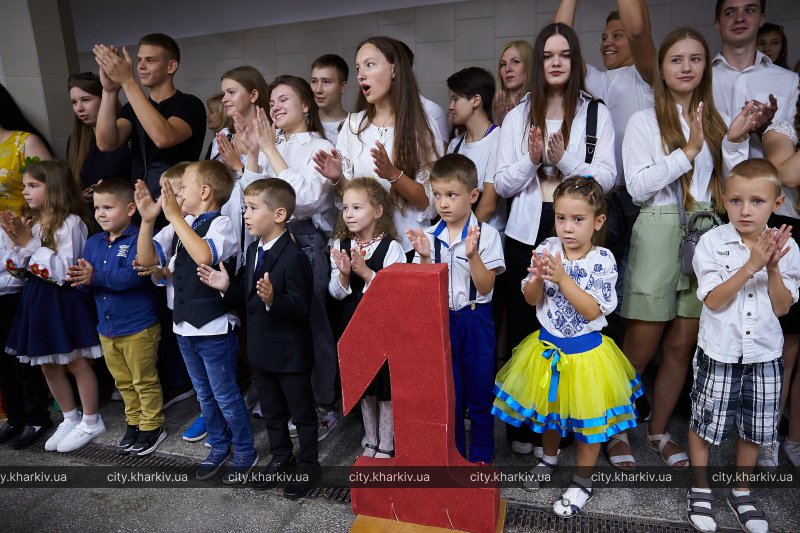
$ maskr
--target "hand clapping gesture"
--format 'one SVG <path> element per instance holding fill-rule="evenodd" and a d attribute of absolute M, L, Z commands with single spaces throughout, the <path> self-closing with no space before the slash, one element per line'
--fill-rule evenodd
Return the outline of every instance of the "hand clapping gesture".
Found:
<path fill-rule="evenodd" d="M 24 246 L 33 238 L 32 229 L 32 220 L 28 218 L 14 215 L 11 211 L 0 212 L 0 226 L 14 244 L 18 246 Z"/>
<path fill-rule="evenodd" d="M 431 263 L 431 251 L 430 242 L 426 234 L 420 228 L 411 228 L 407 230 L 406 234 L 414 249 L 420 256 L 421 263 Z"/>
<path fill-rule="evenodd" d="M 703 149 L 704 139 L 703 125 L 702 120 L 704 103 L 700 102 L 690 125 L 690 135 L 687 143 L 683 150 L 688 160 L 692 162 Z"/>
<path fill-rule="evenodd" d="M 546 249 L 542 254 L 542 262 L 544 269 L 543 279 L 550 281 L 558 285 L 563 281 L 566 275 L 563 265 L 561 252 L 556 252 L 555 256 L 551 255 Z"/>
<path fill-rule="evenodd" d="M 100 66 L 101 78 L 101 83 L 106 91 L 115 90 L 134 80 L 133 66 L 133 62 L 125 47 L 122 48 L 124 59 L 119 56 L 116 47 L 109 47 L 102 44 L 93 46 L 93 51 L 96 63 Z M 110 80 L 109 88 L 103 81 L 104 74 L 107 81 Z"/>
<path fill-rule="evenodd" d="M 234 111 L 232 115 L 236 132 L 234 139 L 234 144 L 238 143 L 241 151 L 250 158 L 258 159 L 259 145 L 259 140 L 252 125 L 246 123 L 242 115 L 238 111 Z"/>
<path fill-rule="evenodd" d="M 375 145 L 376 147 L 371 149 L 370 152 L 375 165 L 374 172 L 382 179 L 393 182 L 400 178 L 401 171 L 393 165 L 387 152 L 384 146 L 380 141 L 376 141 Z"/>
<path fill-rule="evenodd" d="M 323 150 L 319 150 L 313 155 L 312 159 L 315 164 L 315 170 L 320 174 L 335 183 L 338 183 L 342 176 L 342 158 L 340 153 L 335 149 L 330 153 Z"/>
<path fill-rule="evenodd" d="M 156 220 L 161 212 L 161 198 L 155 201 L 153 199 L 145 183 L 140 178 L 135 185 L 134 200 L 138 211 L 144 222 L 152 222 Z"/>
<path fill-rule="evenodd" d="M 547 155 L 551 164 L 556 165 L 562 158 L 565 152 L 565 146 L 563 133 L 560 129 L 548 137 Z"/>
<path fill-rule="evenodd" d="M 750 251 L 750 256 L 746 264 L 750 264 L 752 273 L 758 272 L 767 266 L 770 261 L 777 250 L 777 229 L 767 227 L 757 238 Z"/>
<path fill-rule="evenodd" d="M 241 170 L 243 166 L 240 153 L 227 137 L 227 136 L 220 132 L 219 131 L 216 135 L 217 144 L 221 161 L 225 163 L 230 168 L 235 172 L 237 172 Z"/>
<path fill-rule="evenodd" d="M 543 136 L 541 128 L 537 126 L 534 126 L 530 128 L 528 141 L 529 157 L 532 163 L 536 165 L 541 164 L 544 151 L 544 147 Z"/>
<path fill-rule="evenodd" d="M 742 109 L 732 122 L 728 130 L 727 135 L 728 140 L 732 142 L 743 142 L 748 140 L 750 131 L 753 131 L 760 119 L 762 112 L 758 110 L 758 105 L 754 102 L 750 100 Z"/>
<path fill-rule="evenodd" d="M 258 106 L 256 113 L 256 117 L 253 121 L 252 127 L 258 144 L 262 151 L 266 153 L 271 150 L 275 150 L 276 146 L 276 133 L 273 125 L 270 123 L 268 115 L 264 109 Z"/>
<path fill-rule="evenodd" d="M 87 260 L 80 258 L 78 261 L 77 265 L 72 265 L 68 267 L 67 277 L 73 287 L 90 285 L 92 280 L 94 268 Z"/>
<path fill-rule="evenodd" d="M 198 276 L 201 282 L 214 289 L 221 292 L 226 292 L 230 284 L 230 277 L 227 272 L 224 263 L 219 263 L 220 269 L 217 270 L 208 265 L 203 264 L 198 266 L 197 271 Z"/>
<path fill-rule="evenodd" d="M 351 263 L 350 258 L 346 252 L 336 249 L 331 249 L 331 256 L 333 259 L 337 269 L 339 270 L 340 274 L 344 276 L 349 279 L 349 277 L 351 270 Z"/>
<path fill-rule="evenodd" d="M 531 274 L 531 278 L 529 279 L 529 283 L 539 281 L 543 281 L 545 274 L 545 265 L 543 257 L 538 253 L 534 250 L 532 254 L 532 258 L 531 263 L 527 270 Z"/>
<path fill-rule="evenodd" d="M 356 248 L 352 248 L 351 253 L 350 266 L 353 272 L 363 279 L 367 283 L 371 281 L 375 273 L 366 264 L 364 257 L 361 251 Z"/>
<path fill-rule="evenodd" d="M 790 247 L 786 246 L 787 243 L 791 237 L 792 226 L 787 226 L 784 224 L 778 229 L 774 235 L 775 248 L 766 265 L 768 269 L 773 268 L 777 268 L 780 260 L 782 258 L 790 251 Z"/>
<path fill-rule="evenodd" d="M 264 276 L 256 282 L 256 290 L 257 294 L 260 298 L 267 306 L 271 306 L 273 302 L 274 294 L 273 286 L 269 280 L 269 273 L 265 272 Z"/>
<path fill-rule="evenodd" d="M 478 243 L 480 235 L 480 226 L 469 226 L 467 231 L 467 235 L 465 241 L 465 249 L 466 255 L 468 259 L 472 259 L 475 255 L 479 253 L 478 247 Z"/>
<path fill-rule="evenodd" d="M 169 182 L 166 178 L 163 178 L 161 182 L 162 187 L 161 191 L 161 195 L 159 199 L 160 204 L 166 218 L 171 222 L 181 218 L 181 207 Z"/>

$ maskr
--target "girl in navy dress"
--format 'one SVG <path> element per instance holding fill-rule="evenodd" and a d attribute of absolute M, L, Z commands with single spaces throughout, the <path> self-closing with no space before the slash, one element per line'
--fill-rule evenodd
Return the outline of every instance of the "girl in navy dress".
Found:
<path fill-rule="evenodd" d="M 98 394 L 97 381 L 89 359 L 100 358 L 102 354 L 96 330 L 96 311 L 91 295 L 79 292 L 67 280 L 67 269 L 80 258 L 88 235 L 88 227 L 94 223 L 81 197 L 81 191 L 65 163 L 58 161 L 45 161 L 28 165 L 23 175 L 25 205 L 19 217 L 7 211 L 0 215 L 1 237 L 6 251 L 3 263 L 10 273 L 26 280 L 5 349 L 22 363 L 41 366 L 49 388 L 62 410 L 64 420 L 44 446 L 47 451 L 69 452 L 81 447 L 106 430 L 98 411 Z M 72 388 L 66 374 L 67 369 L 75 376 L 84 413 L 82 417 L 76 405 Z"/>
<path fill-rule="evenodd" d="M 331 251 L 331 277 L 328 289 L 331 295 L 342 302 L 341 314 L 343 330 L 352 318 L 363 295 L 377 272 L 393 263 L 406 263 L 406 257 L 398 238 L 393 220 L 393 204 L 388 193 L 379 182 L 371 178 L 359 178 L 351 180 L 344 190 L 342 217 L 336 227 L 334 242 Z M 371 457 L 388 458 L 394 455 L 392 410 L 390 378 L 388 365 L 384 364 L 362 398 L 361 405 L 365 434 L 362 444 L 365 449 L 363 455 Z"/>

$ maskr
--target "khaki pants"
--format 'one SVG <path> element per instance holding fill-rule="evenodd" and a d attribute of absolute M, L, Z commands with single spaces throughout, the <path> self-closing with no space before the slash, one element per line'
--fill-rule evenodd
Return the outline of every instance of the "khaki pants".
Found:
<path fill-rule="evenodd" d="M 158 323 L 138 333 L 112 338 L 99 335 L 107 366 L 124 401 L 127 425 L 138 425 L 140 430 L 147 431 L 157 429 L 163 425 L 164 417 L 162 410 L 163 399 L 161 387 L 156 367 L 157 359 L 157 352 L 161 329 Z"/>

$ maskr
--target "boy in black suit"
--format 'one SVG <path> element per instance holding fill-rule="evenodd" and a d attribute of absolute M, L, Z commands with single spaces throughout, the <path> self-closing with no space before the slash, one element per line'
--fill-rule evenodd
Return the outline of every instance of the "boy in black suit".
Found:
<path fill-rule="evenodd" d="M 318 471 L 317 420 L 311 378 L 314 361 L 309 320 L 309 307 L 313 284 L 311 265 L 305 254 L 293 240 L 285 227 L 295 208 L 296 193 L 287 182 L 273 177 L 252 182 L 244 191 L 245 223 L 249 234 L 261 238 L 248 247 L 245 267 L 232 281 L 223 267 L 218 272 L 204 264 L 198 268 L 198 275 L 205 284 L 224 293 L 223 303 L 232 309 L 243 305 L 246 310 L 247 352 L 253 367 L 255 382 L 263 412 L 273 457 L 256 487 L 265 488 L 278 484 L 281 472 L 297 469 L 297 474 L 285 489 L 284 496 L 292 500 L 303 496 L 311 487 Z M 295 460 L 288 428 L 290 417 L 297 428 L 300 444 L 300 456 Z"/>

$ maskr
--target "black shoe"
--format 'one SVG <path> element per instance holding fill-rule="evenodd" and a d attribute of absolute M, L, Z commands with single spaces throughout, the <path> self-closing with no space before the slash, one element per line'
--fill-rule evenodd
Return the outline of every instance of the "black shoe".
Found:
<path fill-rule="evenodd" d="M 15 427 L 7 422 L 0 427 L 0 444 L 3 444 L 17 437 L 22 431 L 22 426 Z"/>
<path fill-rule="evenodd" d="M 145 456 L 155 451 L 160 444 L 167 436 L 166 432 L 162 427 L 152 430 L 139 430 L 137 438 L 135 443 L 129 450 L 130 455 L 139 456 Z"/>
<path fill-rule="evenodd" d="M 307 468 L 298 468 L 291 482 L 286 487 L 284 490 L 284 497 L 290 500 L 295 500 L 300 498 L 307 494 L 313 487 L 319 476 L 319 469 L 315 468 L 311 469 Z"/>
<path fill-rule="evenodd" d="M 194 396 L 196 393 L 190 381 L 189 383 L 179 388 L 163 389 L 163 398 L 162 411 L 165 410 L 178 402 Z"/>
<path fill-rule="evenodd" d="M 139 432 L 138 426 L 134 425 L 128 425 L 125 433 L 122 439 L 119 443 L 117 447 L 117 454 L 123 455 L 128 454 L 131 448 L 136 442 Z"/>
<path fill-rule="evenodd" d="M 268 464 L 264 470 L 254 474 L 255 481 L 251 484 L 252 488 L 259 490 L 267 490 L 279 484 L 281 480 L 280 474 L 286 474 L 290 469 L 292 470 L 296 467 L 297 463 L 294 456 L 290 456 L 290 458 L 282 461 L 273 458 Z"/>
<path fill-rule="evenodd" d="M 10 442 L 10 445 L 13 449 L 18 450 L 23 449 L 31 445 L 44 435 L 47 430 L 52 427 L 52 423 L 40 426 L 36 430 L 36 426 L 25 426 L 20 434 Z"/>

